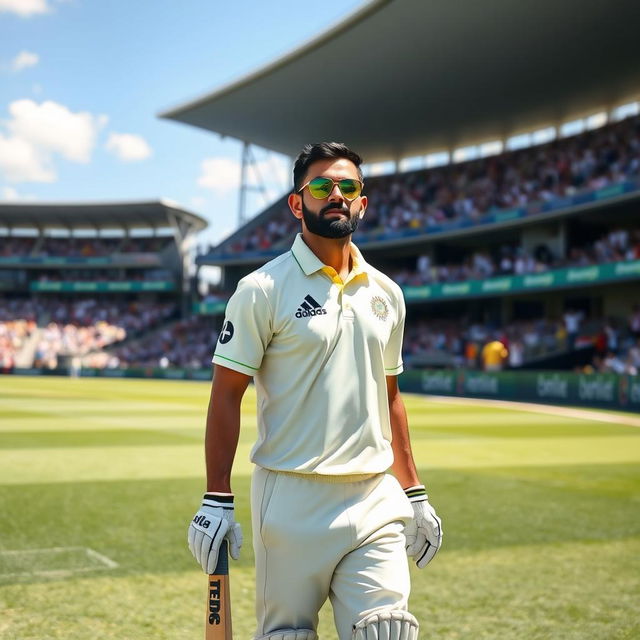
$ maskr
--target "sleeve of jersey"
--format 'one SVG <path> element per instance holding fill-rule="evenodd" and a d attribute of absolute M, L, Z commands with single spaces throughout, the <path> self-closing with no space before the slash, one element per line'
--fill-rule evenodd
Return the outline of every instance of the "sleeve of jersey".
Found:
<path fill-rule="evenodd" d="M 265 351 L 271 339 L 272 333 L 271 310 L 265 293 L 256 281 L 250 278 L 245 278 L 239 283 L 238 287 L 227 303 L 224 322 L 216 346 L 212 363 L 252 376 L 258 371 Z"/>
<path fill-rule="evenodd" d="M 398 375 L 403 372 L 402 350 L 405 319 L 405 306 L 404 299 L 401 292 L 396 295 L 397 313 L 397 321 L 392 331 L 384 352 L 384 360 L 385 374 L 388 376 Z"/>

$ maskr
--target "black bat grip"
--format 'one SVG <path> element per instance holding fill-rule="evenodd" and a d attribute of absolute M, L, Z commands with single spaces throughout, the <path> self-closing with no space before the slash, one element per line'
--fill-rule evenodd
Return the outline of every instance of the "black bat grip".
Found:
<path fill-rule="evenodd" d="M 229 573 L 228 543 L 227 539 L 223 539 L 219 551 L 217 565 L 211 575 L 228 575 Z"/>

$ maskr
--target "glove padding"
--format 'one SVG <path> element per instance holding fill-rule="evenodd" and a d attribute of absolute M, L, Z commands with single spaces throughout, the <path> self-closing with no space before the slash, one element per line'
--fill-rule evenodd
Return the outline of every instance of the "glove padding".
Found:
<path fill-rule="evenodd" d="M 434 509 L 428 502 L 428 497 L 424 485 L 419 485 L 405 490 L 414 510 L 414 518 L 405 525 L 406 551 L 408 556 L 414 557 L 418 568 L 424 568 L 433 558 L 441 545 L 443 533 L 441 521 Z"/>
<path fill-rule="evenodd" d="M 195 515 L 188 528 L 188 542 L 189 548 L 205 573 L 212 574 L 217 564 L 220 547 L 223 539 L 228 539 L 229 553 L 233 559 L 238 559 L 243 538 L 240 524 L 235 522 L 234 515 L 233 494 L 205 493 L 201 507 Z"/>

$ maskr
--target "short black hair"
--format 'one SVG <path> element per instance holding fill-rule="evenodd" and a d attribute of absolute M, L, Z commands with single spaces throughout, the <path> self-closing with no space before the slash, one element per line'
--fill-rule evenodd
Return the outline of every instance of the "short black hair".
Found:
<path fill-rule="evenodd" d="M 362 159 L 358 154 L 349 148 L 344 143 L 336 142 L 322 142 L 320 143 L 306 144 L 296 159 L 293 171 L 293 185 L 294 193 L 298 192 L 302 185 L 302 181 L 305 176 L 310 165 L 319 160 L 324 159 L 337 159 L 344 158 L 352 162 L 357 168 L 359 178 L 362 182 L 363 178 L 361 169 Z"/>

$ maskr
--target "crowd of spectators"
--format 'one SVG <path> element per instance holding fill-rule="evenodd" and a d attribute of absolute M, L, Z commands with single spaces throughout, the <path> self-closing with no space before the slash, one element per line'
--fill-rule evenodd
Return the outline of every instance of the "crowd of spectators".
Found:
<path fill-rule="evenodd" d="M 30 254 L 35 245 L 36 238 L 32 237 L 26 237 L 7 236 L 3 237 L 0 237 L 0 257 L 5 258 L 14 258 L 17 256 L 26 256 Z"/>
<path fill-rule="evenodd" d="M 106 321 L 100 321 L 88 326 L 79 326 L 75 324 L 62 324 L 51 322 L 41 330 L 39 339 L 34 359 L 34 366 L 39 368 L 54 369 L 58 367 L 60 356 L 79 357 L 92 351 L 101 349 L 117 341 L 125 340 L 127 334 L 123 327 L 111 324 Z"/>
<path fill-rule="evenodd" d="M 174 279 L 174 275 L 168 269 L 119 269 L 115 268 L 85 269 L 68 268 L 66 269 L 51 270 L 47 269 L 39 270 L 37 281 L 42 282 L 59 282 L 63 281 L 82 282 L 103 282 L 134 281 L 138 282 L 149 281 L 170 281 Z"/>
<path fill-rule="evenodd" d="M 0 369 L 10 369 L 16 365 L 16 357 L 37 328 L 37 310 L 32 300 L 10 299 L 0 299 Z"/>
<path fill-rule="evenodd" d="M 83 361 L 86 366 L 114 368 L 137 368 L 141 367 L 207 369 L 211 367 L 211 360 L 218 335 L 211 318 L 206 316 L 193 315 L 184 319 L 163 327 L 136 340 Z"/>
<path fill-rule="evenodd" d="M 486 250 L 475 251 L 462 261 L 443 264 L 433 264 L 429 256 L 423 255 L 417 259 L 415 268 L 406 268 L 387 272 L 400 285 L 419 286 L 424 284 L 478 280 L 501 275 L 519 275 L 542 272 L 565 267 L 579 267 L 619 261 L 640 259 L 640 228 L 632 229 L 616 228 L 593 242 L 571 246 L 567 251 L 567 256 L 555 256 L 546 245 L 541 245 L 531 252 L 527 252 L 521 246 L 503 245 L 493 253 Z"/>
<path fill-rule="evenodd" d="M 36 365 L 55 368 L 59 355 L 76 356 L 83 356 L 103 349 L 107 346 L 146 333 L 155 327 L 167 321 L 177 313 L 177 305 L 173 302 L 148 302 L 136 301 L 108 302 L 92 298 L 65 303 L 55 304 L 50 308 L 50 321 L 42 331 L 35 358 Z"/>
<path fill-rule="evenodd" d="M 574 309 L 568 309 L 561 318 L 554 319 L 544 318 L 522 321 L 514 321 L 502 327 L 496 327 L 489 324 L 474 323 L 465 318 L 434 321 L 421 320 L 406 323 L 403 357 L 408 367 L 440 366 L 476 369 L 486 368 L 485 347 L 496 341 L 504 345 L 504 359 L 499 368 L 519 368 L 527 362 L 547 356 L 588 348 L 592 349 L 593 357 L 590 363 L 578 369 L 585 373 L 613 373 L 633 375 L 640 373 L 640 305 L 636 305 L 628 320 L 609 318 L 586 318 L 584 313 Z"/>
<path fill-rule="evenodd" d="M 478 223 L 488 214 L 501 210 L 525 207 L 529 204 L 573 196 L 579 192 L 595 190 L 625 181 L 640 179 L 640 118 L 638 116 L 572 137 L 561 139 L 542 145 L 463 163 L 387 176 L 367 178 L 365 190 L 369 203 L 363 225 L 355 234 L 356 240 L 371 234 L 408 229 L 428 230 L 455 221 Z M 283 200 L 266 223 L 248 230 L 226 244 L 225 251 L 238 253 L 271 250 L 288 244 L 291 236 L 300 227 Z"/>
<path fill-rule="evenodd" d="M 284 205 L 264 226 L 258 226 L 251 230 L 244 233 L 233 239 L 226 248 L 226 252 L 233 253 L 246 253 L 263 252 L 285 247 L 290 238 L 299 231 L 300 223 L 291 213 L 288 206 Z"/>
<path fill-rule="evenodd" d="M 94 237 L 46 237 L 42 238 L 18 236 L 5 236 L 0 238 L 0 257 L 62 257 L 66 258 L 89 257 L 102 257 L 120 253 L 158 253 L 174 242 L 173 238 L 168 236 L 127 238 L 123 237 L 102 238 Z"/>
<path fill-rule="evenodd" d="M 514 321 L 499 327 L 487 323 L 473 322 L 466 318 L 427 321 L 423 319 L 408 320 L 405 329 L 403 356 L 406 367 L 448 367 L 478 369 L 486 369 L 485 346 L 496 341 L 503 344 L 506 351 L 501 368 L 518 368 L 529 361 L 577 349 L 592 347 L 594 351 L 594 364 L 584 371 L 611 371 L 636 375 L 639 370 L 640 340 L 640 306 L 627 326 L 610 319 L 586 319 L 583 313 L 570 309 L 559 319 L 544 318 Z M 217 337 L 212 318 L 195 315 L 161 328 L 138 339 L 84 359 L 83 365 L 103 368 L 174 368 L 209 369 Z"/>
<path fill-rule="evenodd" d="M 57 368 L 60 356 L 82 356 L 128 338 L 147 333 L 152 328 L 167 322 L 177 314 L 177 305 L 173 302 L 112 301 L 94 298 L 84 298 L 66 301 L 41 297 L 26 299 L 0 299 L 0 361 L 3 367 L 14 366 L 17 354 L 24 347 L 26 339 L 37 331 L 39 335 L 34 352 L 34 367 Z"/>
<path fill-rule="evenodd" d="M 106 302 L 91 298 L 66 302 L 33 298 L 22 300 L 0 300 L 0 368 L 14 367 L 16 355 L 35 331 L 39 332 L 34 354 L 36 367 L 54 368 L 59 365 L 61 356 L 78 357 L 85 367 L 108 368 L 174 368 L 209 369 L 217 337 L 212 317 L 193 315 L 181 320 L 175 320 L 177 309 L 173 303 Z M 479 369 L 486 368 L 486 345 L 497 341 L 505 347 L 504 360 L 499 368 L 517 368 L 532 360 L 577 349 L 592 348 L 594 360 L 581 371 L 625 373 L 636 376 L 640 371 L 640 305 L 636 305 L 627 320 L 589 318 L 581 311 L 568 309 L 561 318 L 546 318 L 513 321 L 503 326 L 471 321 L 467 318 L 437 320 L 407 319 L 403 355 L 407 367 L 447 367 Z"/>
<path fill-rule="evenodd" d="M 535 202 L 543 202 L 574 195 L 581 191 L 590 191 L 640 177 L 640 117 L 629 120 L 570 138 L 560 139 L 542 146 L 525 149 L 462 164 L 426 171 L 386 177 L 375 181 L 367 192 L 369 200 L 367 229 L 431 228 L 455 219 L 477 222 L 486 214 L 498 210 L 524 207 Z"/>
<path fill-rule="evenodd" d="M 473 368 L 483 368 L 482 350 L 485 345 L 496 340 L 502 343 L 507 351 L 504 367 L 519 368 L 526 361 L 555 353 L 566 348 L 567 332 L 563 321 L 542 318 L 537 320 L 515 321 L 501 327 L 496 327 L 486 323 L 472 322 L 463 318 L 458 320 L 427 321 L 423 320 L 407 324 L 403 350 L 408 367 L 433 366 L 447 366 Z"/>

